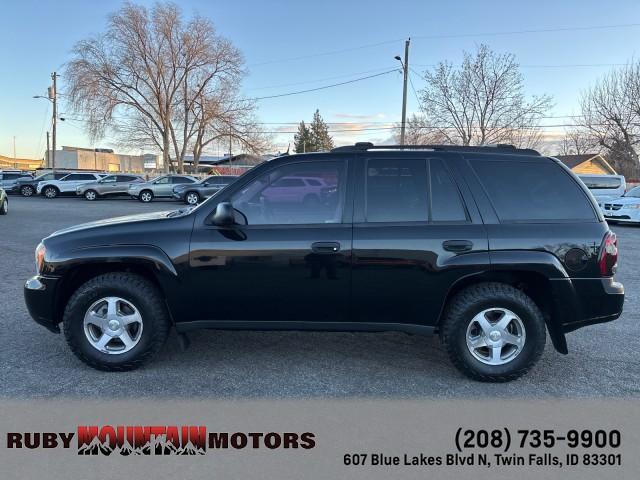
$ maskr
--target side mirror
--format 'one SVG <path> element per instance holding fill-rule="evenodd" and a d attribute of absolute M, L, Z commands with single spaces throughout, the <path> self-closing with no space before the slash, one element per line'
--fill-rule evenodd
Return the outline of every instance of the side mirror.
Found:
<path fill-rule="evenodd" d="M 207 187 L 205 186 L 209 186 L 209 182 L 205 182 L 204 181 L 203 186 Z"/>
<path fill-rule="evenodd" d="M 235 224 L 235 211 L 231 203 L 227 202 L 223 202 L 218 204 L 212 218 L 214 225 L 221 226 L 230 226 Z"/>

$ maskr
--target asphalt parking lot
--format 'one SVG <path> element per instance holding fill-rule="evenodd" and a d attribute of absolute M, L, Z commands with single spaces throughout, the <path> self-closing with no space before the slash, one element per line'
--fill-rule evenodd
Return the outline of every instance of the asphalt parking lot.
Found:
<path fill-rule="evenodd" d="M 618 235 L 621 254 L 618 279 L 624 283 L 627 293 L 624 315 L 616 322 L 585 328 L 568 335 L 570 355 L 557 354 L 548 342 L 544 355 L 535 369 L 522 379 L 508 384 L 483 384 L 468 380 L 453 368 L 437 339 L 396 333 L 333 333 L 204 331 L 191 335 L 192 344 L 185 353 L 179 350 L 175 336 L 171 337 L 161 354 L 142 369 L 126 373 L 105 373 L 90 369 L 73 356 L 61 335 L 52 334 L 32 321 L 24 305 L 22 289 L 24 281 L 34 273 L 34 249 L 41 238 L 58 229 L 87 221 L 154 210 L 171 210 L 183 205 L 167 201 L 144 204 L 127 199 L 90 202 L 75 198 L 43 199 L 11 196 L 9 216 L 0 217 L 0 312 L 2 347 L 0 351 L 0 396 L 7 398 L 50 398 L 54 397 L 107 398 L 145 397 L 164 398 L 358 398 L 535 398 L 626 397 L 640 395 L 640 227 L 612 226 Z"/>

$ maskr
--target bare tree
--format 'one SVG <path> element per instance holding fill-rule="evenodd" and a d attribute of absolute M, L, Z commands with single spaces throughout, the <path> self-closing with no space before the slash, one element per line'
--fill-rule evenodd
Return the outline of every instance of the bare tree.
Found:
<path fill-rule="evenodd" d="M 162 152 L 165 169 L 169 169 L 175 158 L 178 171 L 182 171 L 185 154 L 193 146 L 203 119 L 207 120 L 206 129 L 220 120 L 214 115 L 198 116 L 198 103 L 216 104 L 218 113 L 235 108 L 224 102 L 237 103 L 239 83 L 244 73 L 242 55 L 228 40 L 216 34 L 213 23 L 198 15 L 185 22 L 178 6 L 168 3 L 158 3 L 149 10 L 144 7 L 127 3 L 109 18 L 108 27 L 104 34 L 79 42 L 73 50 L 73 59 L 68 65 L 65 76 L 68 82 L 68 96 L 71 108 L 86 117 L 87 130 L 94 139 L 114 132 L 122 142 L 134 147 L 155 146 Z M 234 122 L 236 117 L 227 116 L 224 121 L 229 122 L 230 128 L 241 130 Z"/>
<path fill-rule="evenodd" d="M 441 144 L 450 143 L 447 137 L 442 134 L 441 130 L 433 127 L 423 115 L 418 115 L 414 113 L 407 119 L 405 131 L 405 144 L 410 145 L 418 145 Z M 394 135 L 394 139 L 398 144 L 400 141 L 400 136 L 401 124 L 395 124 L 396 131 Z"/>
<path fill-rule="evenodd" d="M 635 61 L 622 68 L 613 70 L 598 81 L 587 91 L 581 96 L 582 125 L 601 147 L 605 149 L 608 156 L 616 169 L 628 176 L 635 178 L 640 178 L 640 165 L 637 149 L 640 142 L 640 64 Z"/>
<path fill-rule="evenodd" d="M 438 132 L 449 143 L 467 145 L 478 145 L 509 142 L 521 146 L 535 147 L 541 139 L 540 122 L 543 116 L 551 107 L 551 97 L 547 95 L 525 98 L 523 78 L 514 56 L 510 54 L 498 54 L 485 45 L 480 45 L 474 55 L 465 51 L 461 67 L 457 68 L 448 62 L 441 62 L 433 69 L 425 72 L 424 76 L 427 86 L 421 91 L 422 101 L 421 108 L 428 123 L 436 127 Z"/>
<path fill-rule="evenodd" d="M 591 136 L 587 130 L 583 129 L 574 128 L 568 131 L 567 131 L 559 146 L 558 155 L 581 155 L 594 152 L 594 150 L 598 151 L 600 147 L 597 145 L 597 141 Z"/>

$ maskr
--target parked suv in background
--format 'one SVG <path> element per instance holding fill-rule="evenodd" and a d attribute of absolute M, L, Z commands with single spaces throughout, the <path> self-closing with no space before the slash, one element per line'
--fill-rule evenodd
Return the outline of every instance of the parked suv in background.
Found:
<path fill-rule="evenodd" d="M 190 205 L 194 205 L 216 193 L 234 181 L 238 176 L 231 176 L 215 175 L 206 178 L 196 183 L 178 185 L 173 188 L 173 196 L 176 200 L 180 200 Z"/>
<path fill-rule="evenodd" d="M 28 173 L 24 173 L 19 171 L 4 171 L 0 170 L 0 188 L 4 189 L 6 193 L 7 192 L 13 192 L 18 180 L 23 179 L 28 180 L 32 180 L 32 175 Z"/>
<path fill-rule="evenodd" d="M 603 201 L 618 198 L 623 195 L 626 189 L 626 181 L 624 175 L 608 175 L 582 174 L 578 177 L 587 187 L 589 189 L 600 205 L 602 205 Z"/>
<path fill-rule="evenodd" d="M 536 363 L 544 350 L 547 331 L 557 351 L 567 354 L 566 334 L 578 328 L 619 318 L 624 300 L 623 286 L 614 280 L 618 254 L 616 236 L 610 231 L 589 191 L 566 166 L 533 150 L 519 150 L 512 147 L 394 146 L 375 147 L 365 143 L 326 152 L 280 157 L 253 168 L 215 196 L 196 207 L 95 222 L 61 230 L 44 239 L 36 250 L 37 275 L 25 283 L 25 298 L 32 318 L 54 332 L 62 330 L 71 349 L 86 364 L 102 370 L 128 370 L 139 366 L 161 348 L 173 326 L 184 343 L 186 332 L 199 328 L 281 330 L 398 331 L 414 334 L 438 334 L 454 366 L 476 380 L 502 382 L 520 377 Z M 264 195 L 283 178 L 318 179 L 325 189 L 320 201 L 309 204 L 297 190 Z"/>
<path fill-rule="evenodd" d="M 76 195 L 83 196 L 87 200 L 92 201 L 102 197 L 111 196 L 117 196 L 128 195 L 128 190 L 131 185 L 144 182 L 144 178 L 138 175 L 128 174 L 118 174 L 116 175 L 108 175 L 96 182 L 84 183 L 76 188 Z"/>
<path fill-rule="evenodd" d="M 19 193 L 23 196 L 28 197 L 33 196 L 37 190 L 37 186 L 40 182 L 52 180 L 58 180 L 68 175 L 69 172 L 56 171 L 41 174 L 33 178 L 19 178 L 13 188 L 12 193 Z"/>
<path fill-rule="evenodd" d="M 131 185 L 128 190 L 129 195 L 145 203 L 151 202 L 155 197 L 173 197 L 173 189 L 176 185 L 185 184 L 193 184 L 197 182 L 196 178 L 185 175 L 164 175 L 155 178 L 147 182 Z"/>
<path fill-rule="evenodd" d="M 77 187 L 83 184 L 95 182 L 103 178 L 107 174 L 75 172 L 67 175 L 57 180 L 48 180 L 39 182 L 36 190 L 38 194 L 41 194 L 47 198 L 51 199 L 63 194 L 73 194 L 75 195 Z"/>

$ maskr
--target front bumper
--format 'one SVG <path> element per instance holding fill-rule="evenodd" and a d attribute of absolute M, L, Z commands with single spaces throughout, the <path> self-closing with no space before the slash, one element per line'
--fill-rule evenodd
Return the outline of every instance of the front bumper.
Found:
<path fill-rule="evenodd" d="M 24 290 L 25 303 L 30 314 L 34 321 L 55 333 L 61 332 L 58 325 L 59 322 L 55 315 L 56 309 L 55 299 L 59 278 L 47 277 L 38 275 L 31 278 L 25 283 Z"/>
<path fill-rule="evenodd" d="M 175 192 L 175 190 L 172 194 L 172 197 L 177 200 L 183 200 L 184 198 L 184 192 Z"/>

